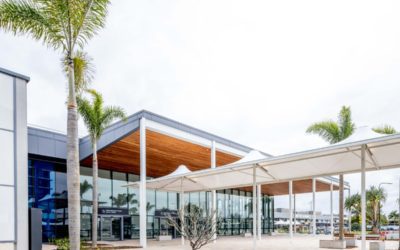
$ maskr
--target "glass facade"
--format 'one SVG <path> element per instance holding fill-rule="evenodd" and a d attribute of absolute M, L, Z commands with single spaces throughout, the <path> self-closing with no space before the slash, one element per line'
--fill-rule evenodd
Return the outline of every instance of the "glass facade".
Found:
<path fill-rule="evenodd" d="M 138 175 L 99 169 L 99 227 L 98 232 L 100 240 L 139 239 L 139 209 L 138 205 L 139 193 L 137 189 L 126 188 L 126 185 L 139 180 Z M 49 161 L 29 159 L 29 206 L 42 208 L 43 212 L 42 224 L 44 240 L 63 237 L 67 236 L 67 193 L 65 165 Z M 234 189 L 217 190 L 217 217 L 219 224 L 218 235 L 239 235 L 252 230 L 252 210 L 251 205 L 252 193 Z M 150 239 L 158 235 L 171 235 L 176 238 L 179 234 L 167 222 L 167 218 L 162 216 L 162 211 L 177 211 L 180 203 L 178 193 L 147 190 L 147 234 Z M 91 168 L 81 167 L 81 237 L 89 241 L 91 237 L 92 203 L 92 173 Z M 206 214 L 211 209 L 211 192 L 185 193 L 185 204 L 191 204 L 201 207 Z M 273 197 L 263 196 L 262 213 L 262 227 L 264 234 L 273 231 Z M 103 212 L 107 210 L 119 213 L 111 215 Z"/>

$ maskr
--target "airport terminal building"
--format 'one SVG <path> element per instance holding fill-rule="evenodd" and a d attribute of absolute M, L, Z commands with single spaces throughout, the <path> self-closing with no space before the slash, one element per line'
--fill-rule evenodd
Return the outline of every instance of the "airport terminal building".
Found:
<path fill-rule="evenodd" d="M 129 183 L 138 182 L 141 171 L 146 172 L 146 178 L 156 178 L 169 174 L 182 165 L 193 171 L 226 165 L 237 161 L 249 155 L 255 149 L 153 113 L 143 110 L 128 117 L 127 121 L 118 121 L 106 129 L 98 144 L 99 178 L 99 219 L 98 235 L 100 240 L 119 240 L 139 238 L 139 190 L 126 187 Z M 0 128 L 0 133 L 13 133 L 14 129 L 19 133 L 25 134 L 25 150 L 19 155 L 13 155 L 13 164 L 22 160 L 25 164 L 19 163 L 18 168 L 18 189 L 14 193 L 23 192 L 17 197 L 26 197 L 26 206 L 42 209 L 42 233 L 44 241 L 68 236 L 68 212 L 66 162 L 66 135 L 52 130 L 26 125 L 26 108 L 22 112 L 22 122 L 5 129 Z M 219 222 L 218 235 L 238 235 L 251 231 L 253 218 L 251 205 L 252 187 L 242 187 L 237 189 L 217 190 L 217 213 Z M 177 232 L 168 225 L 165 210 L 172 214 L 180 207 L 179 195 L 174 192 L 147 190 L 146 195 L 147 227 L 147 237 L 151 238 L 166 234 L 178 237 Z M 81 222 L 81 237 L 86 240 L 91 240 L 92 200 L 92 154 L 90 137 L 80 138 Z M 262 185 L 262 233 L 274 232 L 274 196 L 290 194 L 288 182 Z M 186 193 L 184 203 L 197 205 L 207 211 L 211 208 L 211 192 Z M 293 194 L 313 192 L 313 180 L 293 180 Z M 332 183 L 332 179 L 317 178 L 315 182 L 314 191 L 328 191 L 333 187 L 337 191 L 337 185 Z M 19 81 L 25 85 L 29 78 L 0 68 L 0 74 L 12 78 L 16 87 Z M 8 188 L 14 190 L 14 180 L 10 183 L 0 184 L 1 200 L 5 194 L 2 190 Z M 17 242 L 13 232 L 9 239 L 0 242 Z M 14 87 L 13 94 L 25 91 Z M 9 212 L 5 211 L 4 215 L 0 220 L 5 220 Z M 140 161 L 141 157 L 145 159 L 144 169 Z M 13 143 L 24 143 L 17 140 L 13 137 Z M 12 104 L 16 107 L 17 100 L 11 100 Z M 14 196 L 9 198 L 17 205 Z M 0 77 L 0 84 L 6 81 Z M 264 156 L 270 156 L 266 153 L 258 153 Z M 14 113 L 12 119 L 19 118 Z M 19 217 L 27 215 L 27 210 Z M 141 144 L 141 137 L 146 139 Z"/>
<path fill-rule="evenodd" d="M 98 235 L 101 240 L 118 240 L 139 238 L 139 190 L 125 187 L 126 185 L 138 181 L 140 172 L 140 131 L 141 119 L 146 119 L 146 172 L 147 178 L 161 177 L 171 173 L 180 165 L 186 165 L 191 171 L 210 168 L 214 150 L 217 167 L 238 161 L 254 149 L 147 111 L 141 111 L 129 117 L 127 122 L 117 122 L 108 128 L 99 142 L 99 224 Z M 43 212 L 43 240 L 67 236 L 68 225 L 66 171 L 66 135 L 34 127 L 28 127 L 29 206 L 41 208 Z M 219 235 L 239 235 L 252 230 L 252 215 L 251 204 L 252 196 L 251 187 L 247 188 L 222 190 L 217 190 L 217 207 L 219 222 Z M 177 232 L 169 226 L 164 211 L 174 212 L 178 210 L 180 201 L 178 193 L 147 190 L 147 237 L 152 238 L 161 234 L 177 237 Z M 81 237 L 89 241 L 91 237 L 92 175 L 91 167 L 92 161 L 91 143 L 89 137 L 80 138 L 81 180 Z M 262 232 L 267 233 L 274 231 L 274 195 L 288 194 L 288 183 L 262 185 Z M 194 204 L 208 211 L 211 206 L 211 193 L 207 192 L 185 193 L 185 204 Z M 294 181 L 294 193 L 312 192 L 312 180 Z M 329 181 L 317 180 L 317 191 L 328 191 L 331 187 Z"/>

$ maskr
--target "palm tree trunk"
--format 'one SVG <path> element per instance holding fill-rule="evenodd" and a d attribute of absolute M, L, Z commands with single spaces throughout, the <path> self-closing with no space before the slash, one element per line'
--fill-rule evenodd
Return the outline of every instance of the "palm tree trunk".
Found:
<path fill-rule="evenodd" d="M 339 177 L 339 240 L 344 240 L 344 177 L 345 176 L 341 175 Z"/>
<path fill-rule="evenodd" d="M 68 88 L 69 92 L 68 96 L 67 117 L 67 176 L 68 198 L 68 226 L 69 232 L 70 250 L 80 250 L 80 173 L 79 156 L 78 133 L 78 122 L 74 75 L 74 67 L 72 57 L 69 55 L 68 62 Z"/>
<path fill-rule="evenodd" d="M 94 249 L 97 245 L 97 241 L 98 213 L 98 170 L 97 149 L 97 141 L 93 141 L 93 163 L 92 167 L 93 175 L 93 182 L 92 187 L 93 195 L 93 202 L 92 221 L 92 246 Z"/>

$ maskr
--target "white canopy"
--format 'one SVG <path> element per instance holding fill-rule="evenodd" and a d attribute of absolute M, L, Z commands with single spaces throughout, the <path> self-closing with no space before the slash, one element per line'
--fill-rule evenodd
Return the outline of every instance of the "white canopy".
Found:
<path fill-rule="evenodd" d="M 190 192 L 240 187 L 249 186 L 253 186 L 253 169 L 255 169 L 256 181 L 257 184 L 265 184 L 333 175 L 360 172 L 361 170 L 361 146 L 366 145 L 366 171 L 400 167 L 400 134 L 390 135 L 373 134 L 379 137 L 366 139 L 359 133 L 367 134 L 360 129 L 356 134 L 357 138 L 363 138 L 357 141 L 347 141 L 321 148 L 296 153 L 241 162 L 241 161 L 216 168 L 165 176 L 147 181 L 146 187 L 150 189 L 158 189 L 168 191 L 178 191 Z"/>

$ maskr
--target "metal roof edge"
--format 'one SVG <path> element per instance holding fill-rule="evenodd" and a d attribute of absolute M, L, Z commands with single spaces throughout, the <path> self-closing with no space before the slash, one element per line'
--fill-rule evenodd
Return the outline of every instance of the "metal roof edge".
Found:
<path fill-rule="evenodd" d="M 30 81 L 30 77 L 24 75 L 19 73 L 17 73 L 13 71 L 0 67 L 0 73 L 1 73 L 14 77 L 19 78 L 28 82 Z"/>

